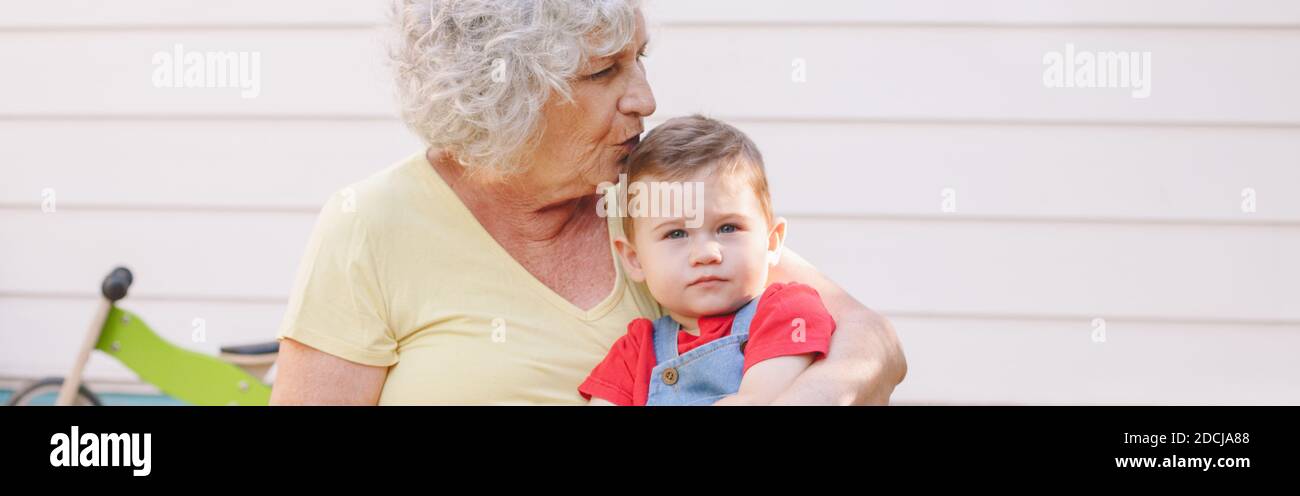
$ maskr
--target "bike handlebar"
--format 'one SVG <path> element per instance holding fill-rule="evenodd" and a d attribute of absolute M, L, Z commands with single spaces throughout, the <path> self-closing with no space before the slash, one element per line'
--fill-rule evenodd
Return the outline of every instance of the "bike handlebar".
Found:
<path fill-rule="evenodd" d="M 133 275 L 126 267 L 118 267 L 105 277 L 101 286 L 101 290 L 104 297 L 110 301 L 115 302 L 123 298 L 127 295 L 128 290 L 133 281 Z"/>

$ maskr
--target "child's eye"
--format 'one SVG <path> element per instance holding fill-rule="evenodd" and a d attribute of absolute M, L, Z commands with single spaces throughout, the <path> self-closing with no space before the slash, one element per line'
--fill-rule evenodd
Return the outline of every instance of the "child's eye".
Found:
<path fill-rule="evenodd" d="M 666 239 L 677 239 L 682 238 L 686 236 L 686 232 L 681 229 L 676 229 L 668 232 L 664 237 Z"/>
<path fill-rule="evenodd" d="M 719 233 L 733 233 L 738 231 L 739 227 L 734 224 L 725 224 L 719 228 Z"/>

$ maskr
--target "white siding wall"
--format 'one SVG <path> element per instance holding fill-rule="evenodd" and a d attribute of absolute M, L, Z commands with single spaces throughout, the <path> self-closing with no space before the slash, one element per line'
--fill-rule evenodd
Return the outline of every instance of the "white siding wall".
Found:
<path fill-rule="evenodd" d="M 1130 0 L 648 1 L 654 47 L 647 62 L 660 110 L 650 123 L 696 111 L 723 118 L 750 132 L 768 158 L 777 209 L 792 221 L 789 243 L 862 300 L 892 318 L 906 347 L 911 373 L 894 398 L 903 403 L 1300 403 L 1300 106 L 1300 2 L 1288 0 Z M 92 312 L 98 280 L 116 263 L 131 265 L 138 280 L 126 304 L 171 340 L 207 352 L 224 343 L 272 338 L 315 213 L 331 191 L 413 151 L 419 145 L 394 117 L 377 31 L 385 1 L 95 1 L 0 3 L 0 379 L 63 374 Z M 1152 96 L 1134 100 L 1123 90 L 1043 88 L 1042 56 L 1071 42 L 1081 50 L 1152 51 Z M 158 89 L 151 84 L 152 54 L 178 43 L 191 50 L 258 51 L 262 56 L 261 96 L 243 100 L 236 89 Z M 129 380 L 128 370 L 99 356 L 87 372 L 93 380 Z M 1242 188 L 1255 188 L 1259 211 L 1241 212 Z M 206 320 L 207 343 L 189 341 L 194 318 Z M 57 213 L 41 212 L 42 189 L 56 191 Z M 806 61 L 807 82 L 791 82 L 792 60 Z M 1093 320 L 1106 320 L 1107 342 L 1092 343 Z M 944 187 L 957 193 L 956 212 L 940 210 Z"/>

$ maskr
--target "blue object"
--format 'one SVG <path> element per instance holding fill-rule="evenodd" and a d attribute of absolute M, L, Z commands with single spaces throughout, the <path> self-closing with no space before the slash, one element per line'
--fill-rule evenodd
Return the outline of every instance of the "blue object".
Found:
<path fill-rule="evenodd" d="M 667 314 L 655 321 L 653 337 L 656 360 L 656 364 L 652 371 L 647 402 L 647 406 L 673 405 L 681 406 L 694 405 L 709 405 L 739 390 L 744 368 L 744 356 L 742 346 L 748 339 L 749 328 L 760 298 L 754 298 L 737 312 L 728 335 L 706 343 L 683 354 L 678 354 L 677 335 L 681 326 Z"/>

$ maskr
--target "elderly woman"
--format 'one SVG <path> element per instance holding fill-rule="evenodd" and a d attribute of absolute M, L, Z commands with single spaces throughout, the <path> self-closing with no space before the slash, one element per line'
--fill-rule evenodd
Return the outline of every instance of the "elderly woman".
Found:
<path fill-rule="evenodd" d="M 322 210 L 301 264 L 279 337 L 282 341 L 273 404 L 577 404 L 583 402 L 576 388 L 635 317 L 657 318 L 662 312 L 644 286 L 628 279 L 614 256 L 610 241 L 621 234 L 621 222 L 597 214 L 598 185 L 613 180 L 656 106 L 642 61 L 648 41 L 637 0 L 399 0 L 394 17 L 402 36 L 392 52 L 403 118 L 429 147 L 336 194 Z M 907 370 L 898 341 L 888 322 L 859 303 L 788 249 L 770 275 L 772 282 L 796 280 L 817 288 L 838 325 L 827 357 L 806 370 L 777 402 L 803 404 L 884 404 Z"/>

